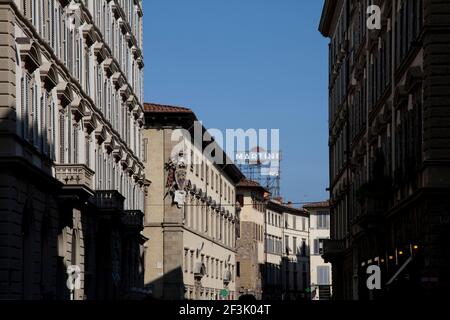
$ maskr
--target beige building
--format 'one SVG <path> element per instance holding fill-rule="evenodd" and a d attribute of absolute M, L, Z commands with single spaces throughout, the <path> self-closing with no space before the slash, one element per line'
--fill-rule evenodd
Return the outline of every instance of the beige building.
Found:
<path fill-rule="evenodd" d="M 291 203 L 286 204 L 278 204 L 279 208 L 283 213 L 283 239 L 284 241 L 282 263 L 282 276 L 283 300 L 290 300 L 307 299 L 310 281 L 309 274 L 309 216 L 306 211 L 302 209 L 294 208 Z"/>
<path fill-rule="evenodd" d="M 264 250 L 265 216 L 266 198 L 268 195 L 268 191 L 256 182 L 244 179 L 237 185 L 237 201 L 240 207 L 240 231 L 237 235 L 237 254 L 236 258 L 237 262 L 237 289 L 239 295 L 253 295 L 257 300 L 262 300 L 262 271 L 264 267 L 266 259 Z"/>
<path fill-rule="evenodd" d="M 236 299 L 236 284 L 235 280 L 236 266 L 236 231 L 239 221 L 235 211 L 236 185 L 243 177 L 238 168 L 231 164 L 214 164 L 212 158 L 203 155 L 203 150 L 213 147 L 215 156 L 222 155 L 226 156 L 220 147 L 213 142 L 208 144 L 201 141 L 205 130 L 191 109 L 153 104 L 145 104 L 146 129 L 143 142 L 145 155 L 146 173 L 152 182 L 145 204 L 145 222 L 144 235 L 148 238 L 147 247 L 149 251 L 145 259 L 145 284 L 152 290 L 155 297 L 166 299 L 192 299 L 199 300 Z M 192 134 L 199 129 L 200 135 L 199 139 L 194 139 Z"/>
<path fill-rule="evenodd" d="M 332 292 L 331 288 L 332 282 L 331 263 L 326 263 L 322 257 L 324 242 L 330 238 L 330 208 L 329 201 L 320 202 L 310 203 L 304 206 L 304 209 L 308 211 L 310 219 L 309 237 L 310 251 L 310 266 L 311 290 L 311 300 L 330 300 Z"/>
<path fill-rule="evenodd" d="M 263 300 L 282 300 L 282 280 L 281 269 L 283 250 L 283 212 L 277 202 L 272 200 L 267 203 L 265 215 L 265 263 L 263 279 Z"/>
<path fill-rule="evenodd" d="M 0 97 L 0 299 L 115 299 L 127 297 L 135 288 L 142 287 L 143 276 L 140 262 L 142 238 L 140 234 L 142 227 L 145 181 L 139 141 L 143 123 L 142 94 L 142 10 L 140 1 L 57 1 L 6 0 L 0 2 L 0 58 L 1 62 Z M 75 290 L 69 293 L 67 269 L 72 265 L 76 266 Z"/>
<path fill-rule="evenodd" d="M 302 209 L 294 208 L 290 203 L 284 204 L 281 199 L 272 199 L 267 202 L 265 216 L 265 268 L 263 279 L 263 297 L 267 300 L 288 300 L 307 299 L 310 286 L 309 267 L 309 217 L 306 211 Z"/>

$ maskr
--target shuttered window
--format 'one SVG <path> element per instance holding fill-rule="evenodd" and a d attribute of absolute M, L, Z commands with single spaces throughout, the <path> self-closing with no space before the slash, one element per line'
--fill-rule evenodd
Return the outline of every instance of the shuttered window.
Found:
<path fill-rule="evenodd" d="M 59 135 L 59 162 L 62 164 L 66 163 L 65 162 L 65 116 L 64 112 L 61 112 L 59 116 L 59 126 L 60 130 Z"/>
<path fill-rule="evenodd" d="M 330 277 L 330 267 L 328 266 L 318 266 L 317 269 L 317 279 L 318 285 L 329 285 L 331 284 Z"/>

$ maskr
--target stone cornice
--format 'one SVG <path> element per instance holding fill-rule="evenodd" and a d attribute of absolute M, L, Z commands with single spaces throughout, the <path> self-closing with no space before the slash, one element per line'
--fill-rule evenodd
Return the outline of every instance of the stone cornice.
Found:
<path fill-rule="evenodd" d="M 319 28 L 319 30 L 324 37 L 329 37 L 330 35 L 330 30 L 333 19 L 337 5 L 340 0 L 325 0 L 325 1 L 321 17 Z"/>
<path fill-rule="evenodd" d="M 122 145 L 123 151 L 129 153 L 131 157 L 139 163 L 139 166 L 143 168 L 143 164 L 136 156 L 121 137 L 117 131 L 112 127 L 99 110 L 95 107 L 95 103 L 89 95 L 87 95 L 78 80 L 74 78 L 66 66 L 55 54 L 53 50 L 48 43 L 41 38 L 41 35 L 36 32 L 35 28 L 31 23 L 22 13 L 13 0 L 0 0 L 0 4 L 5 4 L 10 5 L 13 10 L 16 17 L 16 22 L 25 33 L 29 33 L 30 39 L 33 38 L 33 43 L 37 45 L 42 53 L 47 59 L 52 61 L 54 66 L 58 72 L 58 74 L 67 81 L 61 80 L 57 86 L 62 98 L 66 99 L 66 105 L 72 102 L 73 93 L 79 95 L 87 105 L 89 113 L 88 117 L 95 117 L 96 121 L 101 124 L 103 128 L 116 135 L 118 143 Z M 124 82 L 126 82 L 129 87 L 132 88 L 126 80 L 122 71 L 120 70 L 119 72 Z M 104 48 L 110 53 L 111 51 L 107 45 L 103 44 Z M 132 92 L 141 108 L 142 108 L 142 104 Z M 118 66 L 116 59 L 111 57 L 116 65 Z M 99 32 L 95 24 L 94 27 L 98 33 Z M 68 86 L 70 87 L 70 91 L 66 91 Z M 81 8 L 84 8 L 82 4 Z"/>

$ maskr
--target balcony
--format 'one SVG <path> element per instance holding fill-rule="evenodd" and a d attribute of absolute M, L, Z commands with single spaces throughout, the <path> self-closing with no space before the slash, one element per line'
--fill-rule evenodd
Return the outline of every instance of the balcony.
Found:
<path fill-rule="evenodd" d="M 124 212 L 124 213 L 121 220 L 123 225 L 127 228 L 132 229 L 136 229 L 140 231 L 143 229 L 143 223 L 144 215 L 142 211 L 138 210 L 128 210 Z"/>
<path fill-rule="evenodd" d="M 124 200 L 125 200 L 124 196 L 120 194 L 117 190 L 103 190 L 101 191 L 96 191 L 94 196 L 93 201 L 97 208 L 103 211 L 124 211 Z"/>
<path fill-rule="evenodd" d="M 85 165 L 83 164 L 65 164 L 63 165 L 55 165 L 55 171 L 56 179 L 63 184 L 63 190 L 71 193 L 88 196 L 92 196 L 94 194 L 93 189 L 93 178 L 94 172 Z"/>
<path fill-rule="evenodd" d="M 326 262 L 331 261 L 332 261 L 338 258 L 344 254 L 346 249 L 344 240 L 331 240 L 327 239 L 329 240 L 324 240 L 323 245 L 323 252 L 322 256 Z"/>

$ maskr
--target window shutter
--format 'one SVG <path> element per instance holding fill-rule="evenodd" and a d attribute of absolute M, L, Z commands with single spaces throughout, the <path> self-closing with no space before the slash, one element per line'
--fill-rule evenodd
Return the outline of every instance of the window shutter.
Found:
<path fill-rule="evenodd" d="M 72 155 L 70 151 L 72 150 L 72 142 L 73 130 L 71 118 L 71 112 L 70 107 L 66 115 L 67 120 L 67 142 L 65 150 L 67 155 L 67 163 L 72 163 Z"/>
<path fill-rule="evenodd" d="M 47 150 L 46 146 L 47 142 L 46 118 L 45 110 L 46 98 L 46 94 L 45 90 L 42 96 L 41 95 L 40 104 L 40 118 L 39 116 L 40 124 L 40 147 L 42 152 L 46 154 L 47 154 Z"/>
<path fill-rule="evenodd" d="M 30 98 L 30 77 L 28 73 L 26 75 L 26 80 L 24 89 L 26 98 L 25 101 L 25 112 L 23 122 L 24 120 L 24 138 L 28 140 L 29 136 L 29 118 Z"/>
<path fill-rule="evenodd" d="M 36 82 L 35 81 L 34 88 L 34 93 L 33 114 L 33 139 L 35 147 L 38 148 L 39 146 L 39 108 L 40 100 L 38 96 L 38 86 Z"/>
<path fill-rule="evenodd" d="M 59 117 L 60 135 L 59 139 L 60 145 L 59 144 L 60 150 L 60 156 L 59 162 L 62 164 L 66 163 L 65 162 L 65 117 L 64 112 L 61 112 Z"/>
<path fill-rule="evenodd" d="M 73 162 L 74 164 L 78 163 L 78 151 L 79 137 L 78 132 L 79 134 L 78 126 L 76 123 L 73 127 Z"/>
<path fill-rule="evenodd" d="M 314 254 L 317 255 L 319 254 L 319 239 L 314 239 L 314 244 L 313 244 L 314 246 L 313 251 L 314 249 Z"/>
<path fill-rule="evenodd" d="M 20 121 L 22 122 L 21 125 L 21 134 L 24 139 L 25 137 L 25 128 L 26 108 L 26 102 L 27 104 L 26 97 L 26 80 L 22 75 L 21 82 L 21 106 Z"/>
<path fill-rule="evenodd" d="M 86 164 L 89 168 L 90 166 L 90 144 L 89 137 L 86 137 L 85 147 L 86 149 L 85 148 Z"/>
<path fill-rule="evenodd" d="M 52 151 L 51 149 L 52 159 L 55 160 L 56 160 L 56 130 L 55 111 L 55 104 L 52 100 L 51 107 L 51 128 L 53 136 L 52 137 L 52 141 L 51 145 Z"/>

